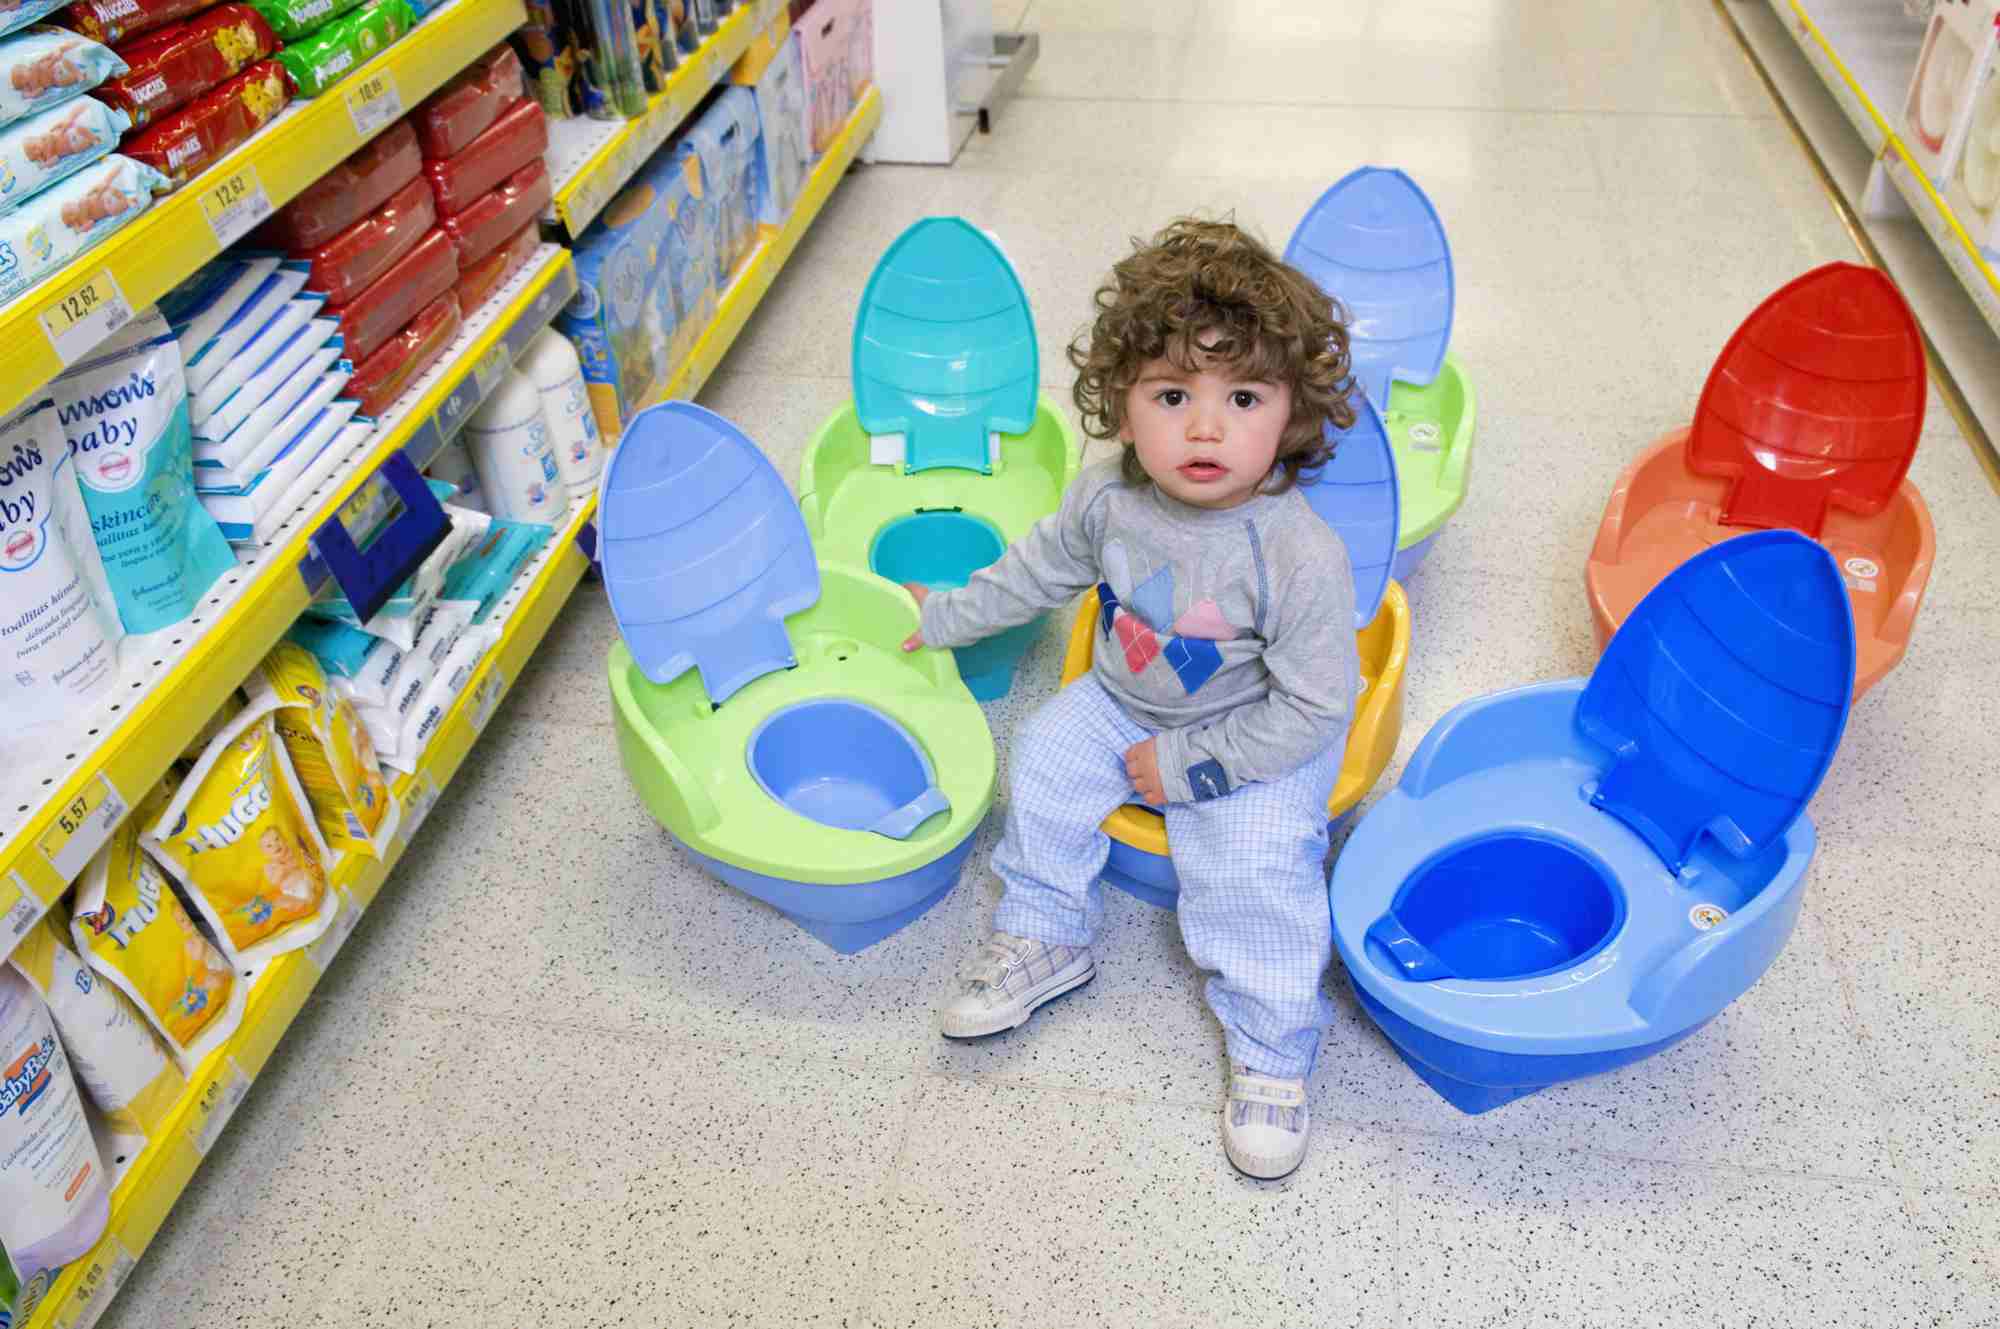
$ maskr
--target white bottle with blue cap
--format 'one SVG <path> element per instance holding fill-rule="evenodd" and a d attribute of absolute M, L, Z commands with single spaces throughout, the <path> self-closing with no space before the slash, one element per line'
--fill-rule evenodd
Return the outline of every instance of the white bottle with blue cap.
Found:
<path fill-rule="evenodd" d="M 551 522 L 568 507 L 569 493 L 561 478 L 540 394 L 533 380 L 518 369 L 511 369 L 484 404 L 468 420 L 462 435 L 477 469 L 481 491 L 492 514 L 510 521 Z"/>

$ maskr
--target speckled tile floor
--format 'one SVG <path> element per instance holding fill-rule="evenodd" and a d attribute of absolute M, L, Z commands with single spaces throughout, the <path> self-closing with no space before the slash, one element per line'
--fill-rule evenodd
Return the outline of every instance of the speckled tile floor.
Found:
<path fill-rule="evenodd" d="M 958 889 L 917 924 L 857 956 L 840 958 L 766 908 L 703 877 L 646 816 L 617 767 L 601 664 L 613 632 L 600 591 L 584 587 L 103 1322 L 114 1326 L 848 1325 L 1832 1326 L 2000 1326 L 2000 965 L 1984 940 L 2000 933 L 2000 704 L 1989 679 L 2000 628 L 2000 504 L 1941 409 L 1914 470 L 1938 522 L 1939 564 L 1904 665 L 1859 706 L 1815 811 L 1824 835 L 1800 928 L 1765 979 L 1699 1034 L 1657 1059 L 1466 1119 L 1406 1072 L 1331 976 L 1340 1011 L 1312 1085 L 1316 1139 L 1300 1173 L 1265 1186 L 1233 1174 L 1217 1146 L 1221 1045 L 1170 917 L 1111 892 L 1099 980 L 1010 1037 L 966 1048 L 936 1037 L 933 1004 L 994 905 L 990 826 Z M 845 182 L 702 400 L 757 436 L 789 478 L 813 427 L 842 401 L 849 319 L 873 257 L 916 216 L 959 211 L 1000 232 L 1034 299 L 1054 396 L 1070 385 L 1059 351 L 1124 240 L 1188 209 L 1231 210 L 1279 244 L 1314 193 L 1358 162 L 1402 164 L 1429 188 L 1451 226 L 1462 279 L 1455 346 L 1481 391 L 1477 477 L 1467 506 L 1409 590 L 1416 624 L 1402 754 L 1456 701 L 1507 684 L 1585 672 L 1593 656 L 1580 567 L 1606 488 L 1625 456 L 1687 416 L 1713 352 L 1751 305 L 1788 276 L 1853 251 L 1764 95 L 1705 0 L 1256 0 L 1002 0 L 1001 14 L 1042 33 L 1044 57 L 1018 102 L 948 170 L 868 167 Z M 1058 644 L 1047 634 L 991 722 L 1003 749 L 1020 713 L 1054 688 Z"/>

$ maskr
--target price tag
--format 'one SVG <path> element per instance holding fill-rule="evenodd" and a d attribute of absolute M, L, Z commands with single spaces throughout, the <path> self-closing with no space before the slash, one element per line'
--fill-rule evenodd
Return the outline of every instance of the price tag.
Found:
<path fill-rule="evenodd" d="M 6 951 L 32 928 L 44 909 L 41 903 L 26 880 L 17 872 L 13 872 L 5 879 L 0 879 L 0 952 Z"/>
<path fill-rule="evenodd" d="M 137 1259 L 114 1233 L 92 1255 L 90 1264 L 69 1296 L 64 1313 L 55 1321 L 60 1329 L 91 1329 L 100 1321 L 105 1309 L 114 1298 L 136 1265 Z"/>
<path fill-rule="evenodd" d="M 207 1085 L 191 1120 L 191 1135 L 197 1151 L 205 1158 L 245 1096 L 251 1083 L 250 1079 L 230 1056 L 226 1061 L 218 1076 Z"/>
<path fill-rule="evenodd" d="M 397 834 L 405 847 L 411 842 L 437 802 L 440 792 L 433 774 L 426 770 L 418 773 L 403 801 L 403 812 Z"/>
<path fill-rule="evenodd" d="M 482 398 L 491 393 L 512 365 L 512 358 L 504 339 L 488 350 L 475 365 L 474 374 Z"/>
<path fill-rule="evenodd" d="M 47 305 L 39 316 L 42 327 L 58 357 L 66 365 L 72 365 L 131 320 L 134 312 L 107 267 Z"/>
<path fill-rule="evenodd" d="M 308 959 L 324 974 L 357 926 L 361 915 L 361 910 L 344 886 L 337 890 L 339 906 L 334 919 L 326 932 L 308 948 Z"/>
<path fill-rule="evenodd" d="M 387 70 L 383 70 L 349 87 L 344 94 L 347 107 L 357 132 L 365 137 L 372 135 L 402 114 L 403 108 L 393 74 Z"/>
<path fill-rule="evenodd" d="M 254 166 L 245 165 L 204 189 L 201 198 L 203 212 L 220 245 L 227 247 L 245 235 L 274 211 L 269 197 Z"/>
<path fill-rule="evenodd" d="M 101 772 L 57 812 L 54 823 L 40 838 L 38 845 L 45 859 L 64 881 L 73 880 L 106 842 L 127 813 L 127 805 L 105 774 Z"/>
<path fill-rule="evenodd" d="M 471 721 L 475 735 L 482 731 L 491 717 L 506 689 L 506 682 L 503 672 L 496 663 L 482 678 L 477 688 L 473 701 Z"/>

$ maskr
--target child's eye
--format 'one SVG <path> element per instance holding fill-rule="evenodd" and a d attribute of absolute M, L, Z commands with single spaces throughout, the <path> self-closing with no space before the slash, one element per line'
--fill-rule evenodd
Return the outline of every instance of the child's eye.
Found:
<path fill-rule="evenodd" d="M 1249 409 L 1257 405 L 1262 400 L 1255 391 L 1240 389 L 1232 393 L 1232 403 L 1240 409 Z"/>
<path fill-rule="evenodd" d="M 1176 388 L 1168 388 L 1157 393 L 1155 400 L 1161 404 L 1170 407 L 1177 407 L 1185 403 L 1187 396 L 1184 390 Z"/>

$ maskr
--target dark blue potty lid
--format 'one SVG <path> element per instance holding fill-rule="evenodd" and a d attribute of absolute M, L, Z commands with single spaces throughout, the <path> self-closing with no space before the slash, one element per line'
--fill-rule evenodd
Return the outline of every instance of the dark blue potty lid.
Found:
<path fill-rule="evenodd" d="M 1355 396 L 1356 422 L 1346 431 L 1327 430 L 1336 441 L 1335 458 L 1320 470 L 1300 476 L 1300 491 L 1314 510 L 1341 538 L 1347 550 L 1355 584 L 1356 632 L 1373 620 L 1391 578 L 1399 531 L 1399 488 L 1389 436 L 1378 411 L 1365 397 Z"/>
<path fill-rule="evenodd" d="M 1797 532 L 1778 530 L 1742 535 L 1709 547 L 1676 568 L 1640 602 L 1608 645 L 1576 707 L 1580 730 L 1614 754 L 1591 801 L 1636 831 L 1674 872 L 1686 864 L 1705 830 L 1731 855 L 1745 858 L 1775 843 L 1799 818 L 1831 763 L 1849 713 L 1855 676 L 1855 634 L 1849 597 L 1830 552 Z"/>
<path fill-rule="evenodd" d="M 651 406 L 633 417 L 608 461 L 600 489 L 600 562 L 615 620 L 624 642 L 648 680 L 664 685 L 694 666 L 712 703 L 719 704 L 755 678 L 796 664 L 784 619 L 818 602 L 820 575 L 802 514 L 775 468 L 754 443 L 726 419 L 693 403 L 677 400 Z"/>
<path fill-rule="evenodd" d="M 910 473 L 947 466 L 990 473 L 989 433 L 1024 433 L 1033 425 L 1038 387 L 1038 347 L 1028 301 L 1010 264 L 992 240 L 960 217 L 934 217 L 917 221 L 890 245 L 869 279 L 856 320 L 852 350 L 852 384 L 859 423 L 869 435 L 904 434 L 904 463 Z"/>
<path fill-rule="evenodd" d="M 1348 310 L 1354 373 L 1371 400 L 1387 411 L 1392 381 L 1399 380 L 1423 387 L 1434 381 L 1442 366 L 1451 336 L 1455 298 L 1454 270 L 1446 232 L 1429 198 L 1408 175 L 1397 169 L 1361 167 L 1339 180 L 1312 205 L 1293 233 L 1283 254 L 1286 261 L 1304 272 Z"/>

